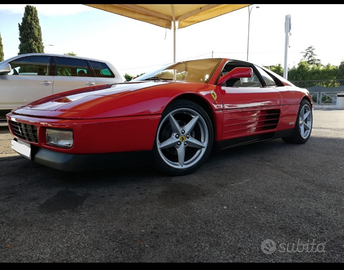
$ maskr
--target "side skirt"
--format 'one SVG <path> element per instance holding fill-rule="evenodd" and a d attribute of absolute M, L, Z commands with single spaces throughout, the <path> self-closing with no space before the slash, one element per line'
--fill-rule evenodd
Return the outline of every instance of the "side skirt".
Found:
<path fill-rule="evenodd" d="M 286 130 L 285 130 L 254 135 L 243 137 L 231 139 L 223 141 L 218 141 L 214 143 L 214 151 L 217 152 L 222 150 L 228 148 L 244 145 L 259 142 L 270 140 L 278 138 L 288 137 L 292 136 L 294 129 L 288 129 Z"/>

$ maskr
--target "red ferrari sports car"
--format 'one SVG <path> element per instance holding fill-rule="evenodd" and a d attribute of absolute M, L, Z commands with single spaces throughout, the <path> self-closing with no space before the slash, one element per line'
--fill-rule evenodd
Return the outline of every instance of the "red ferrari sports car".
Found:
<path fill-rule="evenodd" d="M 20 154 L 38 163 L 57 169 L 68 171 L 76 171 L 92 169 L 116 168 L 141 163 L 154 165 L 163 172 L 172 175 L 181 175 L 193 172 L 204 163 L 212 151 L 240 144 L 282 137 L 284 141 L 298 144 L 305 143 L 311 135 L 313 103 L 309 91 L 297 87 L 278 75 L 262 67 L 244 61 L 216 58 L 179 62 L 137 78 L 129 82 L 78 89 L 52 95 L 18 108 L 7 114 L 8 127 L 13 135 L 12 148 Z"/>

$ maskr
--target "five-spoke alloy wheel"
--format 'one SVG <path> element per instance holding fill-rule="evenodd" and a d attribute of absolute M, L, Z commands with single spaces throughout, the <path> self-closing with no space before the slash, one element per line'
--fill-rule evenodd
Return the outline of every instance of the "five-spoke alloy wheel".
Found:
<path fill-rule="evenodd" d="M 305 98 L 301 103 L 299 109 L 298 115 L 296 121 L 294 131 L 292 136 L 291 137 L 283 138 L 284 141 L 290 143 L 295 143 L 302 144 L 306 142 L 309 138 L 311 134 L 312 129 L 313 119 L 312 109 L 310 103 Z"/>
<path fill-rule="evenodd" d="M 298 122 L 299 120 L 299 128 L 300 136 L 304 139 L 308 139 L 310 135 L 312 128 L 312 110 L 309 104 L 307 103 L 305 103 L 301 108 L 299 115 Z"/>
<path fill-rule="evenodd" d="M 165 109 L 158 127 L 153 152 L 155 163 L 161 171 L 173 175 L 181 175 L 190 173 L 197 169 L 207 158 L 210 154 L 213 142 L 213 129 L 211 121 L 204 109 L 194 102 L 186 100 L 176 100 Z"/>

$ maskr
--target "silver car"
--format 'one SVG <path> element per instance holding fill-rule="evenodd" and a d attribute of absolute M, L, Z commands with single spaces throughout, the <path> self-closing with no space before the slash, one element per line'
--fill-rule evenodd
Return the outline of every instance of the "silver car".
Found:
<path fill-rule="evenodd" d="M 31 53 L 29 54 L 22 54 L 0 62 L 0 121 L 5 119 L 5 114 L 13 109 L 33 101 L 52 94 L 68 90 L 95 85 L 124 82 L 125 79 L 110 62 L 88 58 L 66 55 L 49 54 L 39 53 Z"/>

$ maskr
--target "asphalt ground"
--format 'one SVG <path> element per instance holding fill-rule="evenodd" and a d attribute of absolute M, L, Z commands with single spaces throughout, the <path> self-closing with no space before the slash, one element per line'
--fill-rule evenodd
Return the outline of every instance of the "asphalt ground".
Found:
<path fill-rule="evenodd" d="M 203 167 L 191 175 L 176 177 L 164 176 L 150 167 L 111 171 L 72 173 L 57 171 L 37 164 L 19 156 L 10 149 L 11 136 L 5 127 L 0 127 L 0 262 L 344 262 L 344 110 L 315 108 L 312 137 L 305 145 L 285 144 L 281 139 L 229 149 L 213 155 Z"/>

